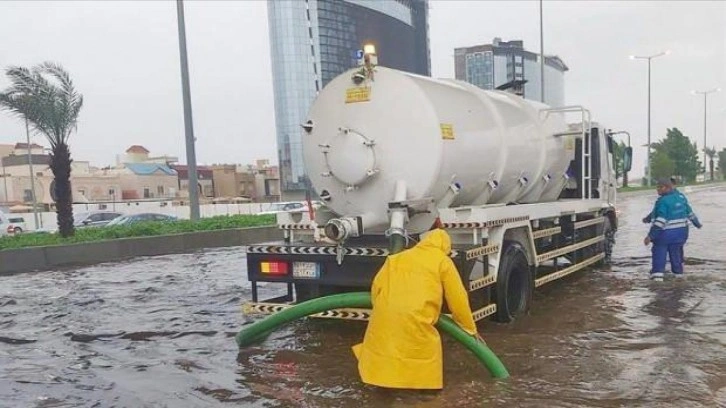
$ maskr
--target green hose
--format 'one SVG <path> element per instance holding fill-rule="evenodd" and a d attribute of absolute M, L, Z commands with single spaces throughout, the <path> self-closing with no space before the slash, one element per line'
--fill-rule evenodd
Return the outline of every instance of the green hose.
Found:
<path fill-rule="evenodd" d="M 304 317 L 330 310 L 341 308 L 372 308 L 370 292 L 356 292 L 333 295 L 314 299 L 303 302 L 254 323 L 241 330 L 236 336 L 236 341 L 239 347 L 244 347 L 259 341 L 263 339 L 279 326 Z M 509 374 L 506 368 L 500 360 L 486 345 L 464 331 L 449 316 L 442 315 L 435 325 L 438 329 L 449 334 L 475 354 L 478 359 L 483 363 L 495 378 L 508 378 Z"/>
<path fill-rule="evenodd" d="M 396 254 L 404 250 L 406 246 L 406 238 L 402 235 L 396 234 L 392 234 L 389 240 L 389 252 L 391 255 Z"/>

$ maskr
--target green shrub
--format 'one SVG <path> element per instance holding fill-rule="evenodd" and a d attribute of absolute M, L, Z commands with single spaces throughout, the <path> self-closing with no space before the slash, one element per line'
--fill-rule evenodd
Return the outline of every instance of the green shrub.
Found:
<path fill-rule="evenodd" d="M 109 240 L 124 238 L 154 236 L 193 232 L 243 228 L 274 225 L 275 221 L 275 215 L 233 215 L 231 216 L 219 216 L 201 219 L 195 223 L 188 220 L 181 220 L 170 222 L 146 222 L 124 226 L 99 227 L 77 228 L 74 237 L 64 238 L 55 233 L 26 233 L 13 236 L 0 237 L 0 250 L 7 249 L 68 244 Z"/>

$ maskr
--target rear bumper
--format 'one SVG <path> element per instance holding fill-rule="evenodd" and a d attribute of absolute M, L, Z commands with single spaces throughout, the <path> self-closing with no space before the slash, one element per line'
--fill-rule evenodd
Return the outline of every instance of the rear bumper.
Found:
<path fill-rule="evenodd" d="M 336 255 L 337 248 L 327 246 L 313 247 L 269 245 L 271 246 L 251 246 L 247 248 L 247 261 L 248 281 L 253 282 L 273 282 L 295 284 L 336 286 L 369 289 L 375 275 L 386 260 L 387 251 L 379 248 L 345 248 L 346 252 L 341 259 Z M 288 272 L 283 275 L 264 273 L 261 266 L 263 262 L 283 262 L 288 264 Z M 295 263 L 315 263 L 318 268 L 318 275 L 313 277 L 296 275 Z"/>

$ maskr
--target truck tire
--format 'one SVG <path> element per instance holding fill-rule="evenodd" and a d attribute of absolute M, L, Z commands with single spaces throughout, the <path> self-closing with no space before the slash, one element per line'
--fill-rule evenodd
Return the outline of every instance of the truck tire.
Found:
<path fill-rule="evenodd" d="M 500 322 L 507 323 L 513 321 L 517 317 L 527 312 L 531 303 L 534 284 L 531 271 L 524 248 L 517 242 L 509 241 L 505 241 L 498 273 L 495 294 L 496 303 L 497 305 L 496 320 Z"/>
<path fill-rule="evenodd" d="M 609 216 L 605 216 L 604 221 L 600 229 L 598 229 L 598 233 L 604 235 L 604 240 L 596 245 L 597 253 L 605 252 L 605 258 L 604 258 L 596 263 L 595 266 L 600 267 L 611 264 L 611 260 L 612 250 L 614 246 L 615 242 L 614 236 L 615 232 L 612 226 L 611 218 Z"/>

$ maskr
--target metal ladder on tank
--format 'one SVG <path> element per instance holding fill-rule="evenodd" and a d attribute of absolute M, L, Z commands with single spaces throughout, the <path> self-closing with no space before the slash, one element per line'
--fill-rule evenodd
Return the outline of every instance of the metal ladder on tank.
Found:
<path fill-rule="evenodd" d="M 591 114 L 589 110 L 579 105 L 574 105 L 556 108 L 540 109 L 540 120 L 545 121 L 550 114 L 555 113 L 560 113 L 564 114 L 571 113 L 580 113 L 580 119 L 579 130 L 571 130 L 552 134 L 556 137 L 575 136 L 579 136 L 582 141 L 582 145 L 581 166 L 582 170 L 580 187 L 581 189 L 581 199 L 590 199 L 592 195 L 592 160 L 591 156 L 592 152 L 591 133 Z"/>

